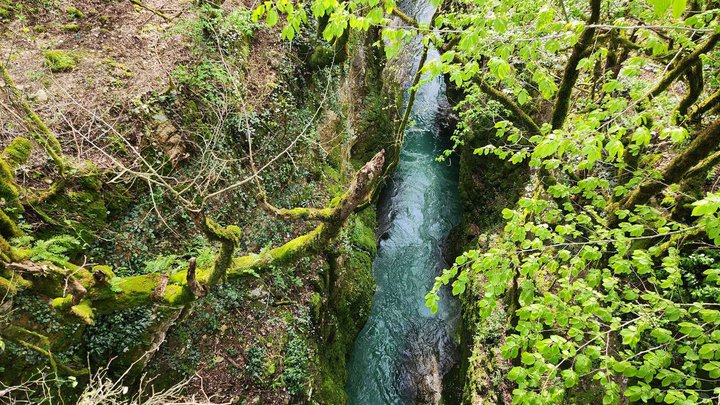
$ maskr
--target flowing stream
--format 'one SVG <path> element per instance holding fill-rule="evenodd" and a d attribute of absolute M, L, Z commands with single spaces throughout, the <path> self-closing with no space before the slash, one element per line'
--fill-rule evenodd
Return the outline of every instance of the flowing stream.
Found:
<path fill-rule="evenodd" d="M 411 125 L 407 128 L 398 166 L 379 203 L 380 232 L 381 236 L 373 270 L 377 286 L 370 318 L 357 338 L 348 366 L 347 390 L 350 404 L 365 405 L 436 403 L 440 400 L 441 378 L 455 362 L 456 350 L 453 341 L 459 315 L 459 305 L 443 288 L 438 313 L 431 314 L 424 299 L 440 270 L 446 266 L 443 257 L 443 244 L 449 233 L 462 220 L 458 191 L 458 165 L 456 161 L 438 162 L 434 159 L 449 147 L 447 138 L 440 134 L 440 106 L 446 105 L 444 82 L 440 76 L 421 86 L 411 111 Z M 422 20 L 428 21 L 433 9 L 423 4 L 415 14 Z M 428 55 L 428 61 L 438 57 L 438 53 L 432 48 Z"/>

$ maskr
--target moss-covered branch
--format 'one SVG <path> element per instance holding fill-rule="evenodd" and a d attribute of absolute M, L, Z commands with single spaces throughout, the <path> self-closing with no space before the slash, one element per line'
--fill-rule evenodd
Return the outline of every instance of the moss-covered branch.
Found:
<path fill-rule="evenodd" d="M 195 222 L 210 241 L 216 242 L 220 242 L 220 249 L 215 261 L 213 268 L 208 277 L 208 285 L 211 286 L 215 285 L 225 278 L 226 274 L 232 263 L 232 258 L 239 241 L 241 234 L 240 228 L 235 225 L 230 225 L 226 227 L 221 226 L 211 219 L 207 217 L 201 210 L 195 214 Z"/>
<path fill-rule="evenodd" d="M 720 104 L 720 88 L 711 95 L 701 102 L 690 112 L 689 117 L 689 121 L 695 123 L 700 122 L 704 114 L 716 107 Z"/>
<path fill-rule="evenodd" d="M 50 345 L 49 341 L 47 337 L 36 332 L 15 326 L 10 326 L 0 330 L 0 335 L 8 340 L 34 351 L 48 358 L 48 360 L 55 374 L 58 375 L 58 371 L 62 370 L 65 375 L 78 376 L 89 374 L 87 369 L 75 370 L 57 361 L 55 357 L 49 349 Z"/>
<path fill-rule="evenodd" d="M 676 202 L 676 206 L 672 211 L 672 219 L 676 221 L 681 221 L 690 222 L 692 219 L 691 213 L 693 208 L 691 204 L 696 200 L 702 198 L 702 187 L 706 181 L 708 173 L 720 163 L 720 150 L 709 156 L 690 169 L 684 176 L 680 184 L 679 196 Z"/>
<path fill-rule="evenodd" d="M 676 120 L 682 120 L 687 114 L 689 109 L 699 98 L 702 93 L 704 84 L 702 62 L 698 59 L 693 65 L 685 76 L 688 84 L 688 92 L 679 104 L 674 114 Z"/>
<path fill-rule="evenodd" d="M 130 0 L 131 3 L 156 15 L 167 21 L 172 19 L 171 17 L 162 12 L 158 10 L 148 6 L 139 0 Z"/>
<path fill-rule="evenodd" d="M 325 221 L 330 219 L 332 213 L 331 209 L 327 207 L 323 208 L 312 208 L 298 207 L 290 209 L 278 208 L 268 202 L 266 196 L 263 194 L 259 196 L 262 205 L 266 210 L 274 215 L 284 219 L 318 220 Z"/>
<path fill-rule="evenodd" d="M 712 50 L 720 38 L 720 33 L 716 33 L 707 38 L 709 39 L 700 45 L 692 52 L 679 61 L 674 68 L 668 71 L 651 91 L 648 97 L 651 99 L 658 96 L 699 60 L 700 56 Z"/>
<path fill-rule="evenodd" d="M 622 200 L 609 210 L 610 214 L 609 223 L 611 227 L 617 225 L 618 219 L 615 213 L 618 210 L 631 210 L 636 206 L 645 204 L 668 185 L 677 183 L 683 179 L 687 172 L 710 155 L 720 144 L 720 120 L 717 120 L 701 131 L 697 135 L 684 151 L 681 152 L 670 161 L 661 172 L 661 180 L 649 180 L 643 183 L 632 191 Z"/>
<path fill-rule="evenodd" d="M 330 241 L 338 235 L 342 227 L 355 208 L 368 198 L 382 172 L 385 152 L 381 151 L 359 170 L 345 194 L 333 200 L 328 207 L 331 211 L 330 219 L 306 234 L 300 236 L 278 247 L 263 252 L 237 257 L 232 256 L 239 229 L 232 225 L 224 228 L 201 215 L 203 231 L 214 240 L 221 242 L 221 248 L 213 266 L 206 268 L 196 268 L 192 263 L 189 269 L 171 275 L 158 273 L 126 277 L 116 277 L 106 266 L 96 266 L 90 270 L 67 263 L 63 267 L 47 263 L 34 263 L 21 257 L 19 262 L 8 264 L 6 270 L 24 280 L 23 285 L 15 285 L 13 291 L 26 288 L 53 299 L 53 304 L 56 308 L 66 310 L 90 324 L 99 315 L 137 307 L 154 303 L 172 306 L 182 306 L 205 294 L 200 291 L 206 291 L 224 279 L 235 280 L 257 273 L 271 265 L 282 264 L 304 255 L 316 254 L 324 249 Z M 232 250 L 226 247 L 230 243 L 234 244 Z"/>
<path fill-rule="evenodd" d="M 578 65 L 581 60 L 592 43 L 596 30 L 594 26 L 599 21 L 601 0 L 590 0 L 591 13 L 586 23 L 587 26 L 574 46 L 573 51 L 567 62 L 554 106 L 551 122 L 553 129 L 558 129 L 562 127 L 568 114 L 570 102 L 572 97 L 572 91 L 579 76 Z"/>
<path fill-rule="evenodd" d="M 9 73 L 2 62 L 0 62 L 0 74 L 10 94 L 10 100 L 13 106 L 21 112 L 24 116 L 24 122 L 28 130 L 37 143 L 41 146 L 55 163 L 61 175 L 64 174 L 67 164 L 63 155 L 62 149 L 58 140 L 39 116 L 30 106 L 25 100 L 23 95 L 17 88 Z"/>
<path fill-rule="evenodd" d="M 512 117 L 516 124 L 519 124 L 528 130 L 533 134 L 540 134 L 540 126 L 516 103 L 508 96 L 500 90 L 496 89 L 480 78 L 476 78 L 476 82 L 481 90 L 494 100 L 500 103 L 512 113 Z"/>
<path fill-rule="evenodd" d="M 392 14 L 398 17 L 404 22 L 409 25 L 416 28 L 419 28 L 419 25 L 416 19 L 408 15 L 400 10 L 396 7 L 392 9 Z"/>

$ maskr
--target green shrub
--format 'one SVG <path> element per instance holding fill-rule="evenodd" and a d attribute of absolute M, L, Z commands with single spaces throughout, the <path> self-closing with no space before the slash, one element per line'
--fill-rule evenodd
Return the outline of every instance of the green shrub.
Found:
<path fill-rule="evenodd" d="M 305 340 L 295 332 L 291 331 L 289 340 L 286 346 L 286 350 L 284 364 L 283 379 L 286 385 L 288 392 L 292 397 L 296 397 L 306 392 L 308 383 L 310 376 L 308 366 L 309 351 Z"/>
<path fill-rule="evenodd" d="M 0 20 L 8 20 L 13 17 L 13 16 L 15 12 L 15 6 L 13 2 L 14 1 L 6 0 L 0 0 Z"/>
<path fill-rule="evenodd" d="M 254 345 L 247 350 L 246 371 L 252 379 L 254 381 L 261 384 L 265 383 L 268 376 L 268 371 L 269 367 L 267 367 L 268 357 L 264 349 L 258 345 Z M 274 366 L 272 370 L 274 373 Z"/>
<path fill-rule="evenodd" d="M 69 260 L 73 256 L 79 252 L 82 247 L 81 241 L 69 235 L 60 235 L 44 240 L 37 240 L 30 251 L 31 261 L 48 261 L 61 266 Z"/>
<path fill-rule="evenodd" d="M 88 327 L 84 334 L 84 338 L 88 352 L 92 360 L 99 363 L 104 363 L 114 357 L 127 352 L 141 343 L 143 336 L 147 331 L 154 319 L 153 311 L 148 307 L 141 307 L 98 317 L 94 326 Z"/>

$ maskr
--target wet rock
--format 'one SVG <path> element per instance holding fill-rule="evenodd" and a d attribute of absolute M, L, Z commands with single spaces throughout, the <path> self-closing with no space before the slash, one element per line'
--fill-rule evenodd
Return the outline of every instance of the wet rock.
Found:
<path fill-rule="evenodd" d="M 401 352 L 398 361 L 396 373 L 397 389 L 402 399 L 408 403 L 423 405 L 432 405 L 439 404 L 441 400 L 443 376 L 448 372 L 457 361 L 457 348 L 448 335 L 443 325 L 435 320 L 429 320 L 419 325 L 412 325 L 406 338 L 406 345 Z"/>

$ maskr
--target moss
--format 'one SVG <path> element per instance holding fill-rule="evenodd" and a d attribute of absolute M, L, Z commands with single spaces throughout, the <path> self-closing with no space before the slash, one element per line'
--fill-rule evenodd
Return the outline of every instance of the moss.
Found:
<path fill-rule="evenodd" d="M 163 298 L 165 302 L 169 305 L 178 305 L 190 302 L 193 298 L 192 292 L 186 286 L 174 285 L 167 285 Z"/>
<path fill-rule="evenodd" d="M 6 211 L 12 215 L 16 212 L 21 212 L 22 208 L 18 199 L 19 193 L 14 181 L 14 175 L 12 167 L 10 165 L 4 158 L 0 157 L 0 200 L 5 204 L 0 204 L 4 211 Z M 11 236 L 4 233 L 2 234 L 6 236 Z"/>
<path fill-rule="evenodd" d="M 17 292 L 17 290 L 16 285 L 9 280 L 6 279 L 2 277 L 0 277 L 0 297 L 10 296 L 14 296 Z"/>
<path fill-rule="evenodd" d="M 334 61 L 335 57 L 335 52 L 332 47 L 322 46 L 317 46 L 313 52 L 310 57 L 310 62 L 309 60 L 310 67 L 317 68 L 321 68 L 326 66 L 330 66 Z"/>
<path fill-rule="evenodd" d="M 334 291 L 330 293 L 334 297 L 325 309 L 325 317 L 331 318 L 324 323 L 331 325 L 332 331 L 325 332 L 332 338 L 320 343 L 319 358 L 318 392 L 313 396 L 317 403 L 347 404 L 347 396 L 344 390 L 346 379 L 346 363 L 358 334 L 366 322 L 372 307 L 372 300 L 375 289 L 375 281 L 372 274 L 372 263 L 375 252 L 374 230 L 376 222 L 374 209 L 367 209 L 352 219 L 353 226 L 348 229 L 346 237 L 350 242 L 351 248 L 342 254 L 343 265 L 339 266 L 336 285 L 331 287 Z"/>
<path fill-rule="evenodd" d="M 389 153 L 393 151 L 395 127 L 391 117 L 387 110 L 388 100 L 383 96 L 377 93 L 378 89 L 376 92 L 368 95 L 364 101 L 367 107 L 359 118 L 355 132 L 357 136 L 352 147 L 353 164 L 358 168 L 367 161 L 378 151 L 383 148 Z"/>
<path fill-rule="evenodd" d="M 59 234 L 70 234 L 86 243 L 94 242 L 97 238 L 96 234 L 105 226 L 108 216 L 108 211 L 101 193 L 96 190 L 86 190 L 70 191 L 63 193 L 59 193 L 49 198 L 46 203 L 39 207 L 47 214 L 50 226 L 37 235 L 43 237 Z"/>
<path fill-rule="evenodd" d="M 15 8 L 15 4 L 13 0 L 0 0 L 0 20 L 7 20 L 11 19 L 14 15 L 16 10 Z"/>
<path fill-rule="evenodd" d="M 80 26 L 77 24 L 73 23 L 70 23 L 63 25 L 62 28 L 64 31 L 73 32 L 77 32 L 80 30 Z"/>
<path fill-rule="evenodd" d="M 11 247 L 5 238 L 0 234 L 0 258 L 3 261 L 8 262 L 12 261 L 17 258 Z M 0 269 L 2 269 L 2 266 L 0 266 Z"/>
<path fill-rule="evenodd" d="M 73 300 L 74 298 L 72 294 L 69 294 L 64 297 L 60 297 L 52 299 L 52 305 L 55 309 L 62 310 L 69 308 L 73 306 Z"/>
<path fill-rule="evenodd" d="M 78 58 L 74 54 L 61 50 L 44 50 L 45 64 L 52 72 L 64 72 L 72 70 L 75 68 L 78 62 Z"/>
<path fill-rule="evenodd" d="M 78 170 L 78 181 L 81 187 L 87 190 L 98 191 L 102 188 L 102 181 L 100 177 L 101 173 L 99 169 L 96 165 L 89 161 L 85 161 L 82 166 Z"/>
<path fill-rule="evenodd" d="M 357 219 L 354 222 L 351 232 L 351 240 L 354 246 L 364 251 L 374 255 L 376 251 L 376 243 L 374 230 L 365 225 L 361 220 Z"/>
<path fill-rule="evenodd" d="M 46 31 L 46 30 L 45 26 L 41 25 L 35 25 L 33 28 L 33 30 L 37 33 L 42 33 Z"/>
<path fill-rule="evenodd" d="M 9 143 L 0 156 L 8 164 L 10 168 L 15 168 L 26 163 L 33 149 L 33 143 L 29 140 L 23 137 L 16 137 Z"/>
<path fill-rule="evenodd" d="M 221 226 L 216 222 L 210 218 L 206 218 L 206 224 L 209 230 L 219 238 L 226 239 L 234 241 L 238 241 L 242 234 L 241 229 L 235 225 L 231 225 L 225 228 Z"/>
<path fill-rule="evenodd" d="M 69 17 L 75 19 L 81 19 L 85 17 L 84 13 L 76 7 L 71 6 L 65 9 Z"/>
<path fill-rule="evenodd" d="M 272 249 L 267 253 L 275 260 L 273 261 L 279 264 L 288 261 L 296 257 L 297 253 L 303 250 L 307 246 L 315 242 L 322 231 L 324 225 L 320 225 L 315 230 L 296 238 L 279 247 Z"/>
<path fill-rule="evenodd" d="M 18 227 L 13 220 L 9 218 L 7 214 L 2 210 L 0 210 L 0 236 L 7 238 L 16 237 L 22 235 L 22 231 Z"/>
<path fill-rule="evenodd" d="M 141 306 L 150 303 L 153 292 L 159 283 L 159 274 L 149 274 L 147 275 L 133 276 L 111 279 L 109 285 L 103 288 L 93 288 L 91 291 L 93 296 L 89 297 L 98 312 L 104 313 Z"/>
<path fill-rule="evenodd" d="M 104 274 L 106 279 L 109 280 L 115 277 L 115 275 L 110 266 L 104 265 L 97 265 L 92 268 L 92 273 L 94 273 L 99 272 Z"/>
<path fill-rule="evenodd" d="M 322 307 L 322 296 L 318 292 L 314 292 L 310 299 L 310 303 L 313 319 L 317 321 L 320 320 L 321 313 Z"/>

